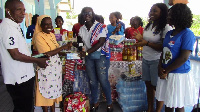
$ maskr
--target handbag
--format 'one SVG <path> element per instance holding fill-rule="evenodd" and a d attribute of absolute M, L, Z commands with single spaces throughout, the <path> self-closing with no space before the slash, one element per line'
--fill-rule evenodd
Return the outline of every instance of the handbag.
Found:
<path fill-rule="evenodd" d="M 88 57 L 91 59 L 100 59 L 101 53 L 100 51 L 96 51 L 94 52 L 89 54 Z"/>

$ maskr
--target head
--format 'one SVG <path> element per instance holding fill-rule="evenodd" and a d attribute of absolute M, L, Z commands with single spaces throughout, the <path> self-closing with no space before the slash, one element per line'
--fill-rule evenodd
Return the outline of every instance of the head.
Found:
<path fill-rule="evenodd" d="M 193 16 L 191 11 L 189 7 L 185 4 L 176 4 L 170 8 L 167 19 L 168 24 L 172 26 L 172 25 L 176 27 L 174 28 L 180 28 L 184 29 L 186 28 L 190 28 L 193 22 L 192 18 Z"/>
<path fill-rule="evenodd" d="M 41 24 L 40 26 L 43 32 L 49 34 L 52 30 L 53 26 L 52 25 L 52 21 L 50 17 L 46 17 L 42 19 Z"/>
<path fill-rule="evenodd" d="M 32 24 L 36 25 L 37 19 L 37 17 L 39 17 L 38 13 L 37 15 L 36 13 L 32 18 Z"/>
<path fill-rule="evenodd" d="M 52 28 L 52 23 L 51 18 L 47 15 L 42 15 L 38 17 L 37 20 L 36 27 L 35 28 L 34 35 L 38 33 L 43 31 L 45 33 L 50 33 L 51 32 L 53 27 Z"/>
<path fill-rule="evenodd" d="M 117 22 L 117 16 L 115 12 L 111 12 L 113 13 L 110 13 L 109 18 L 110 23 L 113 24 Z"/>
<path fill-rule="evenodd" d="M 95 14 L 92 8 L 90 7 L 84 7 L 81 12 L 80 23 L 82 25 L 83 25 L 87 22 L 91 22 L 94 23 L 95 21 Z"/>
<path fill-rule="evenodd" d="M 23 20 L 25 16 L 25 8 L 23 3 L 19 0 L 7 0 L 5 4 L 5 17 L 10 19 L 17 23 L 21 23 Z"/>
<path fill-rule="evenodd" d="M 57 16 L 55 20 L 55 25 L 56 23 L 57 27 L 61 28 L 64 22 L 63 18 L 61 16 Z"/>
<path fill-rule="evenodd" d="M 97 15 L 96 13 L 95 17 L 96 21 L 97 21 L 104 24 L 104 19 L 102 15 Z"/>
<path fill-rule="evenodd" d="M 132 17 L 131 26 L 134 27 L 136 29 L 141 26 L 142 28 L 143 24 L 142 19 L 140 17 L 136 16 L 133 18 Z"/>
<path fill-rule="evenodd" d="M 158 3 L 154 4 L 151 8 L 149 13 L 149 17 L 151 21 L 156 21 L 164 19 L 166 20 L 167 15 L 168 13 L 168 9 L 166 5 L 167 4 L 161 3 Z"/>
<path fill-rule="evenodd" d="M 122 14 L 118 11 L 115 12 L 115 13 L 118 20 L 122 20 Z"/>
<path fill-rule="evenodd" d="M 167 22 L 168 9 L 166 5 L 167 4 L 161 3 L 157 3 L 153 5 L 150 10 L 149 15 L 149 19 L 150 17 L 149 23 L 148 23 L 146 28 L 144 29 L 146 29 L 150 26 L 151 22 L 156 22 L 158 23 L 156 27 L 156 31 L 161 32 L 159 31 L 164 30 L 162 29 L 166 26 Z"/>

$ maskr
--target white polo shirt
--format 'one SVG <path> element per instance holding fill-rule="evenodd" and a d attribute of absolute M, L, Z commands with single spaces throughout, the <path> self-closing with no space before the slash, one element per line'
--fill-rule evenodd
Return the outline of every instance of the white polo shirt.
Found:
<path fill-rule="evenodd" d="M 6 84 L 10 84 L 15 85 L 16 81 L 19 84 L 27 81 L 33 77 L 35 76 L 33 65 L 32 63 L 27 63 L 14 60 L 12 58 L 7 50 L 7 49 L 11 49 L 18 48 L 19 52 L 28 56 L 31 56 L 31 54 L 28 48 L 28 46 L 25 39 L 22 34 L 21 31 L 19 24 L 5 17 L 0 25 L 0 54 L 2 70 L 2 74 L 4 79 L 4 83 Z"/>
<path fill-rule="evenodd" d="M 96 20 L 92 26 L 89 31 L 87 29 L 85 25 L 82 26 L 79 30 L 79 35 L 82 39 L 86 47 L 86 51 L 92 47 L 90 41 L 91 35 L 93 30 L 98 22 Z M 108 34 L 107 27 L 106 27 L 102 30 L 101 34 L 100 32 L 97 38 L 99 39 L 101 37 L 106 37 L 107 32 Z M 97 50 L 99 51 L 102 49 L 100 48 Z"/>
<path fill-rule="evenodd" d="M 166 33 L 171 30 L 172 30 L 172 27 L 167 24 L 165 27 L 165 29 L 163 31 L 162 37 L 161 36 L 161 31 L 160 33 L 155 35 L 153 32 L 155 31 L 155 26 L 152 30 L 152 25 L 153 27 L 152 23 L 147 30 L 144 30 L 143 35 L 143 39 L 150 42 L 151 43 L 162 43 L 161 38 L 164 38 L 165 38 Z M 143 46 L 143 52 L 142 50 L 143 56 L 144 59 L 149 61 L 156 60 L 160 59 L 161 51 L 157 51 L 152 48 L 148 46 Z"/>

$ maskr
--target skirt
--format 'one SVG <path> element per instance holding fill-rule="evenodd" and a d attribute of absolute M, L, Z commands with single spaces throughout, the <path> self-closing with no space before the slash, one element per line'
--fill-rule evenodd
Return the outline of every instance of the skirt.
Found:
<path fill-rule="evenodd" d="M 159 101 L 164 101 L 164 104 L 167 106 L 165 107 L 174 108 L 181 108 L 187 106 L 193 106 L 197 103 L 198 95 L 197 88 L 195 87 L 195 83 L 193 77 L 192 72 L 188 72 L 190 73 L 169 73 L 168 78 L 167 80 L 158 78 L 158 80 L 156 90 L 156 99 Z"/>

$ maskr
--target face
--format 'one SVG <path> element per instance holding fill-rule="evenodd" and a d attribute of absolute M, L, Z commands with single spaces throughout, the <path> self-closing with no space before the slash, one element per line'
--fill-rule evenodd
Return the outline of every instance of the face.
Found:
<path fill-rule="evenodd" d="M 116 23 L 117 18 L 116 17 L 114 14 L 110 14 L 109 19 L 110 23 L 113 24 L 111 23 Z"/>
<path fill-rule="evenodd" d="M 139 21 L 135 19 L 134 20 L 133 18 L 132 23 L 131 25 L 136 29 L 140 26 L 139 23 Z"/>
<path fill-rule="evenodd" d="M 89 9 L 85 9 L 84 13 L 83 11 L 84 20 L 87 22 L 88 22 L 92 21 L 93 15 L 93 11 L 92 10 L 88 8 Z"/>
<path fill-rule="evenodd" d="M 150 20 L 155 21 L 160 19 L 161 12 L 160 8 L 154 5 L 155 6 L 152 6 L 151 10 L 150 8 L 149 16 Z"/>
<path fill-rule="evenodd" d="M 57 18 L 56 21 L 56 23 L 57 27 L 61 27 L 63 24 L 63 22 L 61 18 Z"/>
<path fill-rule="evenodd" d="M 17 23 L 21 23 L 23 20 L 25 16 L 25 8 L 23 3 L 21 2 L 15 2 L 15 3 L 12 8 L 8 9 L 5 10 L 7 10 L 7 14 L 11 17 L 8 17 Z"/>
<path fill-rule="evenodd" d="M 41 23 L 41 27 L 43 32 L 49 34 L 52 30 L 53 27 L 52 24 L 51 18 L 47 17 L 43 19 Z"/>
<path fill-rule="evenodd" d="M 172 11 L 170 10 L 169 10 L 167 18 L 167 22 L 171 27 L 173 25 L 171 15 L 172 15 Z"/>

